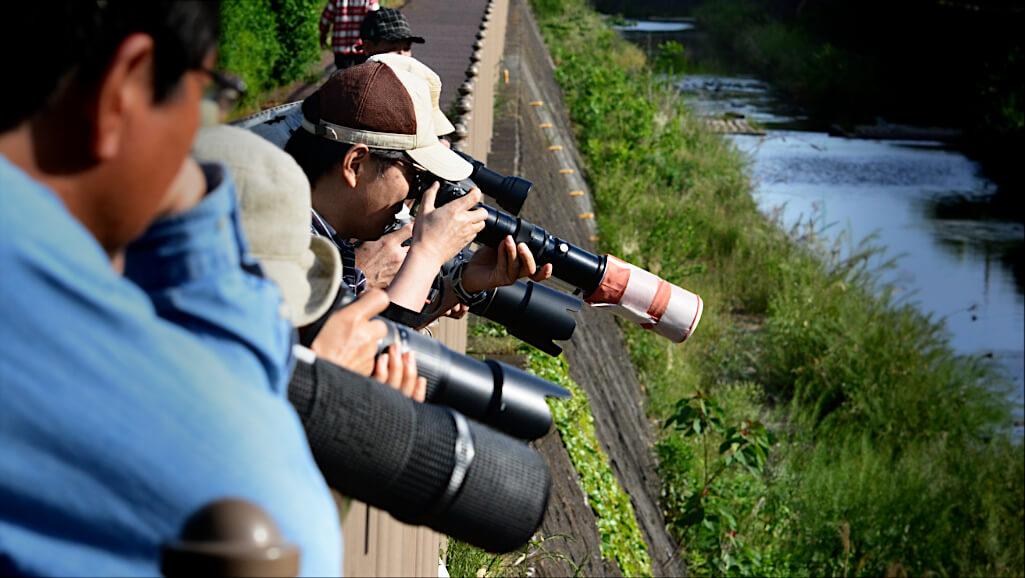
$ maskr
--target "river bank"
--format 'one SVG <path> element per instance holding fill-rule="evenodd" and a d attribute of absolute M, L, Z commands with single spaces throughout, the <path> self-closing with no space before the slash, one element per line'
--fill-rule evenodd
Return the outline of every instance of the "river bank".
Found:
<path fill-rule="evenodd" d="M 880 293 L 871 247 L 837 252 L 820 236 L 787 234 L 758 213 L 744 159 L 731 145 L 706 131 L 675 97 L 646 70 L 643 57 L 621 43 L 585 5 L 539 1 L 535 4 L 574 125 L 595 204 L 601 247 L 701 294 L 708 305 L 699 331 L 683 346 L 673 347 L 635 328 L 623 328 L 652 419 L 662 422 L 679 410 L 676 402 L 697 391 L 718 398 L 727 421 L 760 420 L 776 432 L 780 442 L 772 447 L 767 468 L 758 475 L 743 469 L 716 477 L 713 485 L 702 472 L 710 463 L 705 449 L 719 447 L 714 435 L 691 438 L 663 430 L 658 439 L 663 502 L 673 534 L 684 542 L 689 572 L 696 575 L 723 573 L 768 575 L 872 573 L 1019 574 L 1023 571 L 1022 522 L 1025 464 L 1019 447 L 1005 431 L 1011 419 L 1004 400 L 992 392 L 1000 380 L 986 360 L 963 359 L 951 351 L 943 330 L 914 308 Z"/>
<path fill-rule="evenodd" d="M 696 22 L 636 21 L 616 20 L 619 33 L 650 55 L 661 56 L 657 47 L 669 41 L 679 43 L 688 58 L 687 72 L 673 77 L 672 83 L 700 118 L 734 118 L 759 127 L 759 136 L 727 135 L 750 160 L 755 186 L 753 192 L 761 213 L 779 220 L 782 228 L 812 227 L 818 235 L 841 246 L 868 243 L 881 249 L 874 266 L 889 268 L 881 273 L 882 288 L 912 303 L 947 327 L 952 348 L 961 355 L 977 355 L 996 360 L 1014 384 L 1008 400 L 1017 406 L 1015 426 L 1020 436 L 1025 386 L 1025 277 L 1021 261 L 1025 236 L 1019 207 L 1009 207 L 999 185 L 981 176 L 980 166 L 951 145 L 956 136 L 950 129 L 880 124 L 849 133 L 814 123 L 802 109 L 786 101 L 785 94 L 740 69 L 716 73 L 716 45 Z"/>

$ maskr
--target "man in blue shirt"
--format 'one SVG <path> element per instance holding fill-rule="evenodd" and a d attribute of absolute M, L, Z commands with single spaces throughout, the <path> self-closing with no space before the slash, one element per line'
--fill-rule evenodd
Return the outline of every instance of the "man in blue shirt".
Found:
<path fill-rule="evenodd" d="M 0 462 L 0 573 L 63 575 L 153 575 L 159 573 L 160 547 L 177 535 L 188 516 L 214 499 L 231 496 L 252 500 L 270 513 L 288 540 L 300 546 L 302 575 L 338 574 L 341 569 L 341 537 L 335 507 L 284 392 L 291 368 L 291 328 L 280 314 L 280 295 L 249 256 L 239 223 L 231 181 L 220 165 L 200 166 L 186 157 L 198 123 L 199 102 L 215 59 L 217 4 L 158 1 L 69 2 L 14 4 L 0 27 L 0 41 L 11 60 L 8 74 L 20 82 L 0 112 Z"/>

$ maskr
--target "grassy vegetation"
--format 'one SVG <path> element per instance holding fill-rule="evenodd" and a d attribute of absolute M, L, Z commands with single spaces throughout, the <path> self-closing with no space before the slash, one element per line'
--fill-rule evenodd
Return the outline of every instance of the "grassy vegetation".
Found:
<path fill-rule="evenodd" d="M 267 91 L 309 77 L 320 58 L 318 25 L 320 11 L 323 7 L 322 0 L 225 0 L 221 6 L 221 23 L 218 66 L 240 77 L 249 87 L 248 95 L 239 105 L 240 109 L 252 109 Z"/>
<path fill-rule="evenodd" d="M 294 83 L 315 81 L 320 74 L 321 49 L 319 45 L 319 18 L 327 0 L 223 0 L 220 11 L 221 20 L 218 68 L 238 76 L 248 87 L 247 95 L 238 103 L 230 116 L 235 119 L 258 111 L 268 104 L 280 104 L 276 90 Z M 382 7 L 401 8 L 404 0 L 383 0 L 379 3 Z"/>
<path fill-rule="evenodd" d="M 597 526 L 601 541 L 601 556 L 606 559 L 614 559 L 625 576 L 651 576 L 651 562 L 629 498 L 620 486 L 596 437 L 593 418 L 586 393 L 569 378 L 567 365 L 563 357 L 554 358 L 528 346 L 522 346 L 528 355 L 528 368 L 532 373 L 568 389 L 573 393 L 570 400 L 549 400 L 556 428 L 579 475 L 579 481 L 597 518 Z"/>
<path fill-rule="evenodd" d="M 480 319 L 473 319 L 467 353 L 476 356 L 517 353 L 522 356 L 528 371 L 570 390 L 573 394 L 570 400 L 549 399 L 549 403 L 556 429 L 579 476 L 579 483 L 596 517 L 601 542 L 600 551 L 592 554 L 615 562 L 626 576 L 651 576 L 651 562 L 630 501 L 618 483 L 596 436 L 587 396 L 569 377 L 567 363 L 563 357 L 551 357 L 509 336 L 503 326 Z M 460 542 L 450 540 L 446 560 L 450 576 L 473 576 L 482 570 L 485 576 L 523 576 L 535 560 L 546 558 L 563 560 L 578 571 L 585 560 L 572 560 L 559 551 L 559 540 L 573 540 L 571 536 L 538 536 L 520 551 L 505 555 L 490 554 Z"/>
<path fill-rule="evenodd" d="M 726 423 L 764 422 L 778 439 L 762 469 L 728 468 L 709 485 L 707 447 L 718 447 L 723 435 L 715 431 L 689 436 L 667 427 L 659 443 L 666 513 L 674 535 L 684 543 L 691 574 L 800 575 L 1022 575 L 1025 571 L 1025 457 L 1010 433 L 1011 416 L 1000 390 L 1007 383 L 986 360 L 955 356 L 942 327 L 913 308 L 891 299 L 867 264 L 876 251 L 863 243 L 827 245 L 811 226 L 785 231 L 756 212 L 743 158 L 720 138 L 704 131 L 670 89 L 658 82 L 637 50 L 619 40 L 582 0 L 535 0 L 533 4 L 557 69 L 593 193 L 603 248 L 704 296 L 707 305 L 701 326 L 685 346 L 677 346 L 632 326 L 623 326 L 632 357 L 649 397 L 650 415 L 665 424 L 679 410 L 678 402 L 697 392 L 718 399 Z M 688 508 L 697 492 L 709 505 L 698 520 Z"/>

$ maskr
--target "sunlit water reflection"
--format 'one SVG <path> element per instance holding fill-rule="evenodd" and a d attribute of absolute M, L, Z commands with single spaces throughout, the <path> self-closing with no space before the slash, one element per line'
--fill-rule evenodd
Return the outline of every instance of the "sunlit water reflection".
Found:
<path fill-rule="evenodd" d="M 775 128 L 801 126 L 802 117 L 775 104 L 765 84 L 752 79 L 707 77 L 685 78 L 678 86 L 692 96 L 691 105 L 702 115 L 717 116 L 726 113 L 741 114 L 768 127 L 766 136 L 737 135 L 728 137 L 752 158 L 752 174 L 756 182 L 755 197 L 764 214 L 778 214 L 784 227 L 807 223 L 832 238 L 844 233 L 856 242 L 874 234 L 873 244 L 885 246 L 885 258 L 896 258 L 896 268 L 881 275 L 896 293 L 946 324 L 952 347 L 959 353 L 990 356 L 998 360 L 1015 384 L 1010 400 L 1018 406 L 1017 417 L 1021 419 L 1021 405 L 1025 399 L 1025 302 L 1019 277 L 1025 226 L 1012 220 L 976 220 L 965 207 L 984 202 L 996 192 L 994 184 L 980 175 L 978 164 L 935 143 L 860 140 L 832 136 L 825 133 Z"/>

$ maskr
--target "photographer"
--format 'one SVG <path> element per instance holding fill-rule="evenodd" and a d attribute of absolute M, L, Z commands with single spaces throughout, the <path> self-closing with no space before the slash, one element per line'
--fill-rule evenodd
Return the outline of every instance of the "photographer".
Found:
<path fill-rule="evenodd" d="M 275 282 L 281 291 L 287 316 L 298 329 L 328 317 L 310 347 L 321 357 L 357 373 L 374 378 L 418 401 L 424 401 L 427 380 L 418 377 L 413 352 L 400 352 L 397 343 L 379 357 L 377 342 L 385 337 L 385 324 L 370 318 L 381 313 L 389 303 L 386 294 L 379 290 L 367 291 L 351 304 L 336 311 L 331 311 L 341 289 L 341 261 L 338 251 L 328 239 L 309 235 L 310 187 L 302 171 L 290 156 L 254 133 L 231 126 L 222 125 L 200 128 L 191 151 L 198 160 L 225 164 L 235 181 L 243 229 L 250 242 L 251 255 L 258 260 L 269 278 Z"/>
<path fill-rule="evenodd" d="M 299 413 L 314 455 L 327 481 L 342 493 L 384 509 L 400 520 L 430 527 L 482 547 L 506 551 L 526 542 L 542 520 L 550 486 L 547 466 L 539 454 L 522 442 L 469 420 L 444 405 L 414 403 L 390 389 L 297 348 L 299 361 L 288 385 L 288 397 Z M 197 158 L 226 164 L 236 181 L 243 227 L 252 244 L 252 253 L 282 290 L 290 319 L 300 326 L 324 313 L 336 298 L 349 296 L 336 274 L 340 262 L 337 251 L 325 239 L 308 236 L 309 184 L 293 159 L 274 145 L 249 131 L 229 126 L 203 127 L 192 150 Z M 369 291 L 361 298 L 328 315 L 335 319 L 360 309 L 355 318 L 363 321 L 374 308 L 383 309 L 386 299 L 381 291 Z M 524 383 L 508 373 L 503 377 L 510 406 L 524 408 L 513 391 L 535 395 L 516 388 Z M 445 383 L 455 391 L 470 384 L 471 373 L 453 372 L 463 379 Z M 440 351 L 413 349 L 425 355 L 425 366 L 431 371 L 432 354 L 445 354 Z M 465 368 L 483 362 L 449 358 L 452 365 Z M 477 385 L 488 386 L 500 380 L 489 371 Z M 529 413 L 515 413 L 515 421 L 532 421 Z M 535 401 L 546 410 L 543 393 L 538 391 Z M 396 380 L 388 385 L 410 396 Z M 368 305 L 371 295 L 380 296 L 381 302 Z"/>
<path fill-rule="evenodd" d="M 186 158 L 198 123 L 200 97 L 214 75 L 218 7 L 217 3 L 153 1 L 13 3 L 0 26 L 0 38 L 18 88 L 8 93 L 0 120 L 0 175 L 4 208 L 0 213 L 0 265 L 4 272 L 0 317 L 0 367 L 0 572 L 7 574 L 158 575 L 160 545 L 176 537 L 186 518 L 213 499 L 229 495 L 252 500 L 268 511 L 288 539 L 302 548 L 302 575 L 334 575 L 341 566 L 341 533 L 330 493 L 314 462 L 297 416 L 284 397 L 292 361 L 290 324 L 279 315 L 280 293 L 247 254 L 230 181 L 219 165 L 200 166 Z"/>
<path fill-rule="evenodd" d="M 484 211 L 473 208 L 482 198 L 476 189 L 464 197 L 435 210 L 434 203 L 437 183 L 423 191 L 421 183 L 427 171 L 447 180 L 461 180 L 468 177 L 473 167 L 438 141 L 435 132 L 429 86 L 412 73 L 377 62 L 369 62 L 334 74 L 319 90 L 304 101 L 302 127 L 289 138 L 286 149 L 300 164 L 312 184 L 314 232 L 333 239 L 347 264 L 346 281 L 358 294 L 363 277 L 355 267 L 354 251 L 349 239 L 372 240 L 381 236 L 409 197 L 423 195 L 409 252 L 387 291 L 391 302 L 416 312 L 424 308 L 433 281 L 442 265 L 464 248 L 483 227 Z M 437 302 L 428 304 L 437 317 L 461 299 L 465 301 L 486 289 L 510 284 L 523 275 L 540 281 L 550 275 L 550 268 L 537 268 L 526 246 L 517 247 L 510 237 L 496 250 L 478 251 Z"/>

